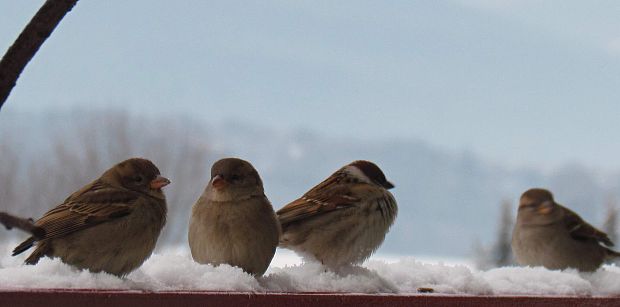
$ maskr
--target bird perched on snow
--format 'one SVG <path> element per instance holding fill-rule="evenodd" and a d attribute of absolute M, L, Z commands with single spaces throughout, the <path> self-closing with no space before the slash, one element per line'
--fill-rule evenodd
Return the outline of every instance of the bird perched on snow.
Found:
<path fill-rule="evenodd" d="M 36 264 L 42 256 L 58 257 L 67 264 L 94 272 L 102 271 L 119 276 L 124 276 L 138 267 L 151 255 L 166 219 L 166 200 L 161 188 L 169 184 L 169 180 L 161 176 L 158 168 L 149 159 L 133 158 L 117 164 L 105 172 L 100 177 L 71 195 L 61 204 L 47 212 L 34 224 L 43 230 L 43 235 L 38 239 L 31 237 L 15 248 L 13 252 L 14 257 L 35 245 L 35 250 L 26 260 L 26 264 Z"/>
<path fill-rule="evenodd" d="M 246 272 L 256 276 L 262 275 L 267 269 L 275 253 L 280 233 L 280 227 L 271 204 L 265 195 L 262 182 L 258 173 L 249 162 L 235 158 L 228 158 L 217 161 L 211 168 L 211 179 L 203 193 L 193 207 L 190 221 L 188 237 L 192 256 L 196 262 L 215 265 L 224 264 L 240 267 Z"/>
<path fill-rule="evenodd" d="M 397 206 L 394 196 L 387 190 L 395 187 L 387 179 L 378 166 L 368 161 L 358 160 L 343 167 L 299 198 L 280 209 L 277 213 L 282 229 L 281 246 L 318 260 L 331 269 L 336 269 L 344 265 L 361 263 L 371 255 L 382 243 L 397 214 Z"/>
<path fill-rule="evenodd" d="M 518 263 L 522 265 L 535 266 L 542 266 L 553 270 L 560 269 L 573 268 L 583 271 L 594 271 L 606 260 L 620 255 L 606 246 L 613 246 L 613 244 L 605 233 L 590 225 L 574 212 L 556 203 L 550 191 L 543 189 L 535 188 L 527 191 L 522 194 L 518 211 L 517 221 L 514 227 L 512 242 L 512 248 Z"/>

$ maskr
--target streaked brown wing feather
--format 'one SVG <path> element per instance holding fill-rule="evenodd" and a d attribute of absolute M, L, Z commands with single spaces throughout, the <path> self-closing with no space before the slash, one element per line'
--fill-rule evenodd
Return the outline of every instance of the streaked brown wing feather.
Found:
<path fill-rule="evenodd" d="M 348 207 L 359 201 L 359 199 L 350 195 L 350 190 L 348 186 L 339 184 L 340 177 L 332 176 L 327 179 L 316 186 L 309 191 L 300 198 L 286 205 L 277 212 L 278 218 L 283 228 L 284 227 L 294 222 L 310 218 L 336 210 Z"/>
<path fill-rule="evenodd" d="M 598 229 L 586 222 L 582 219 L 574 212 L 567 208 L 561 206 L 564 212 L 564 219 L 566 227 L 573 238 L 577 240 L 589 240 L 593 239 L 606 245 L 607 246 L 613 246 L 613 244 L 606 233 Z"/>
<path fill-rule="evenodd" d="M 73 232 L 88 228 L 98 224 L 124 216 L 128 215 L 132 210 L 132 204 L 139 198 L 139 194 L 106 185 L 99 182 L 93 182 L 87 190 L 82 189 L 69 197 L 66 202 L 49 211 L 40 219 L 35 224 L 41 227 L 45 230 L 45 235 L 43 239 L 50 239 L 64 236 Z"/>

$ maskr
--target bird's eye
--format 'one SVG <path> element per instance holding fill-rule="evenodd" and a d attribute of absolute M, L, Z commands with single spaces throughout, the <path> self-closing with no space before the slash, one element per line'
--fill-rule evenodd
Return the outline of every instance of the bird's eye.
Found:
<path fill-rule="evenodd" d="M 144 177 L 140 175 L 137 175 L 133 177 L 133 180 L 137 183 L 141 183 L 144 179 Z"/>
<path fill-rule="evenodd" d="M 234 174 L 235 175 L 231 175 L 230 180 L 233 181 L 238 181 L 242 178 L 238 175 Z"/>

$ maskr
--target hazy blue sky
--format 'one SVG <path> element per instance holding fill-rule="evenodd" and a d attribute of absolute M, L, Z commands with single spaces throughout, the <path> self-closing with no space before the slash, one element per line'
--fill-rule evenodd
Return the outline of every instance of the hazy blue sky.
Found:
<path fill-rule="evenodd" d="M 229 1 L 81 0 L 48 40 L 24 72 L 1 114 L 83 105 L 113 105 L 165 116 L 189 115 L 205 122 L 247 120 L 280 129 L 305 129 L 331 135 L 363 138 L 419 138 L 452 150 L 467 149 L 503 164 L 514 166 L 526 165 L 548 167 L 574 161 L 606 170 L 620 170 L 620 2 L 614 1 L 310 1 Z M 44 1 L 0 0 L 0 49 L 5 50 Z"/>

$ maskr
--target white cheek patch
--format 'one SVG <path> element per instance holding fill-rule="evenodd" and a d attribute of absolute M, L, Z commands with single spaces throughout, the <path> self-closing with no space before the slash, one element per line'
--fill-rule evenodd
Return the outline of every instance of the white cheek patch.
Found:
<path fill-rule="evenodd" d="M 349 165 L 345 167 L 345 171 L 352 176 L 363 182 L 371 184 L 373 182 L 358 168 L 354 166 L 350 165 Z"/>

